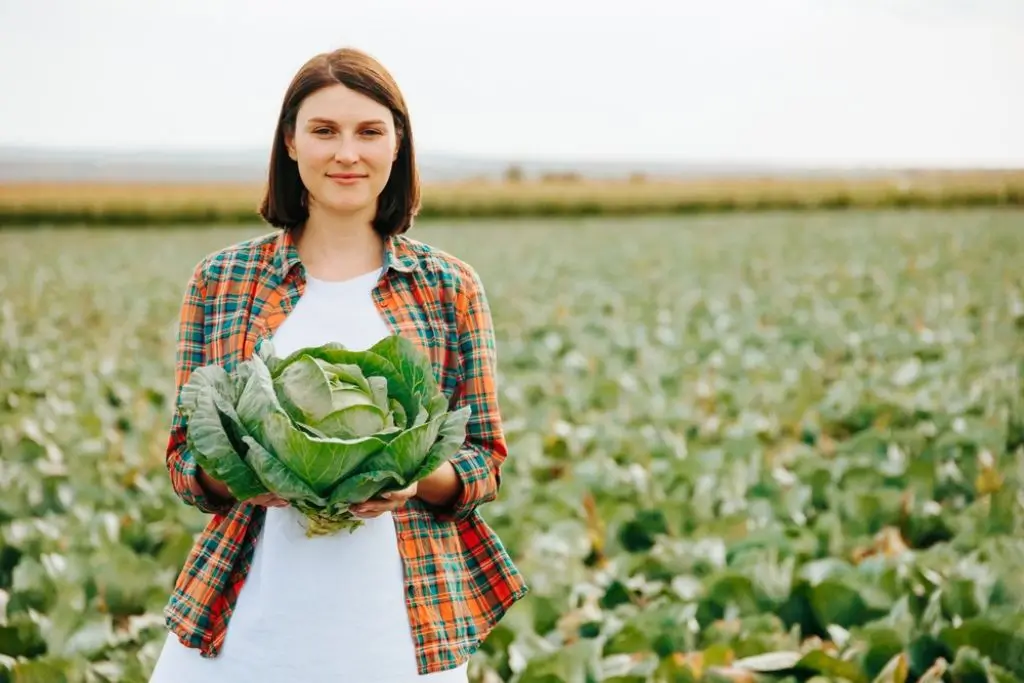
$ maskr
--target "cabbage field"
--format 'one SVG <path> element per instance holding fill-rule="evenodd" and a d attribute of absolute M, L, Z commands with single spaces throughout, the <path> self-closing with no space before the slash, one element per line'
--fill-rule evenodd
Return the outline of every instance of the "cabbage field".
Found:
<path fill-rule="evenodd" d="M 482 510 L 515 556 L 532 589 L 485 642 L 471 669 L 475 681 L 555 682 L 732 681 L 1024 681 L 1024 212 L 975 209 L 961 212 L 855 212 L 421 224 L 412 234 L 469 260 L 483 276 L 497 326 L 502 406 L 511 450 L 499 499 Z M 203 516 L 173 495 L 162 461 L 172 401 L 174 335 L 178 305 L 192 267 L 202 254 L 264 231 L 251 227 L 0 230 L 0 683 L 144 682 L 163 641 L 161 608 Z"/>

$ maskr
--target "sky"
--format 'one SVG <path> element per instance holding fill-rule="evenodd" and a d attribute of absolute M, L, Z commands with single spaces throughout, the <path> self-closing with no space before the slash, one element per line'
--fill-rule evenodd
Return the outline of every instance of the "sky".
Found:
<path fill-rule="evenodd" d="M 0 0 L 0 146 L 174 150 L 269 149 L 280 101 L 294 72 L 313 54 L 343 46 L 359 47 L 378 57 L 395 76 L 409 104 L 417 145 L 424 151 L 504 158 L 772 163 L 802 165 L 1024 166 L 1024 3 L 1020 0 L 663 0 L 521 0 L 499 3 L 459 0 L 176 0 Z"/>

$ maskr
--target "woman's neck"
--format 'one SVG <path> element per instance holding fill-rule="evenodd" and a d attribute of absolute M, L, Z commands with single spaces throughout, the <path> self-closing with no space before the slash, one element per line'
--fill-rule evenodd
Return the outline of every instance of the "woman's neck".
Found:
<path fill-rule="evenodd" d="M 369 220 L 362 217 L 342 218 L 324 215 L 318 212 L 312 212 L 301 231 L 297 245 L 300 257 L 308 273 L 314 277 L 325 280 L 344 280 L 364 274 L 381 267 L 383 258 L 383 239 L 373 228 Z"/>

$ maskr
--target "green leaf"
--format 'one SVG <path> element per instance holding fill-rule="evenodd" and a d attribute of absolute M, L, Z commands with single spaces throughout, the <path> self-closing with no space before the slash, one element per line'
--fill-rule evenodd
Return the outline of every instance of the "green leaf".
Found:
<path fill-rule="evenodd" d="M 382 412 L 387 413 L 391 412 L 390 410 L 388 392 L 388 383 L 386 377 L 376 376 L 371 376 L 368 381 L 373 402 Z"/>
<path fill-rule="evenodd" d="M 599 601 L 600 608 L 607 610 L 614 610 L 617 606 L 631 603 L 631 595 L 629 590 L 620 580 L 612 580 Z"/>
<path fill-rule="evenodd" d="M 321 420 L 333 410 L 332 393 L 327 376 L 314 358 L 304 355 L 280 370 L 277 376 L 271 376 L 273 388 L 283 410 L 293 419 L 312 423 Z"/>
<path fill-rule="evenodd" d="M 518 679 L 518 683 L 582 683 L 605 679 L 598 674 L 601 668 L 598 648 L 592 640 L 582 640 L 549 652 L 538 652 L 530 658 Z"/>
<path fill-rule="evenodd" d="M 432 419 L 449 410 L 449 401 L 442 393 L 438 392 L 431 398 L 427 407 L 428 419 Z"/>
<path fill-rule="evenodd" d="M 940 660 L 948 661 L 952 660 L 952 652 L 934 636 L 930 634 L 921 634 L 909 645 L 908 652 L 911 676 L 921 677 Z"/>
<path fill-rule="evenodd" d="M 336 377 L 332 376 L 331 371 L 336 368 L 352 368 L 356 374 L 360 372 L 358 367 L 349 365 L 344 366 L 332 365 L 327 365 L 325 370 L 331 384 L 332 410 L 335 411 L 354 406 L 363 406 L 376 407 L 382 414 L 388 411 L 377 406 L 369 382 L 359 374 L 358 378 L 362 381 L 358 384 L 339 382 Z M 373 378 L 378 381 L 384 378 Z"/>
<path fill-rule="evenodd" d="M 830 625 L 838 625 L 846 628 L 864 623 L 866 616 L 866 605 L 857 588 L 847 584 L 842 580 L 830 578 L 812 587 L 810 599 L 813 610 L 820 626 L 824 628 Z"/>
<path fill-rule="evenodd" d="M 394 470 L 375 470 L 354 475 L 345 479 L 332 491 L 327 504 L 331 506 L 348 505 L 363 502 L 378 495 L 386 490 L 397 490 L 407 485 Z"/>
<path fill-rule="evenodd" d="M 430 414 L 426 406 L 421 406 L 418 410 L 414 419 L 407 427 L 410 429 L 426 424 L 431 419 Z"/>
<path fill-rule="evenodd" d="M 251 437 L 246 436 L 245 440 L 249 448 L 248 460 L 254 471 L 268 490 L 289 501 L 306 501 L 321 505 L 326 504 L 326 500 L 321 497 L 306 483 Z"/>
<path fill-rule="evenodd" d="M 431 362 L 428 357 L 410 340 L 400 335 L 389 335 L 376 343 L 368 350 L 389 360 L 402 376 L 406 386 L 419 405 L 426 406 L 439 393 Z"/>
<path fill-rule="evenodd" d="M 244 460 L 248 449 L 242 438 L 248 434 L 234 407 L 227 398 L 211 392 L 214 407 L 223 429 L 234 451 Z M 205 412 L 209 407 L 204 407 Z"/>
<path fill-rule="evenodd" d="M 29 608 L 43 612 L 50 611 L 59 598 L 53 579 L 46 573 L 39 560 L 30 556 L 22 559 L 14 569 L 12 580 L 12 601 L 22 604 Z"/>
<path fill-rule="evenodd" d="M 668 533 L 667 522 L 663 512 L 659 510 L 651 510 L 639 509 L 632 520 L 628 521 L 620 527 L 618 534 L 618 540 L 627 551 L 634 552 L 642 552 L 654 547 L 656 536 Z"/>
<path fill-rule="evenodd" d="M 188 420 L 187 435 L 187 446 L 199 466 L 215 479 L 224 483 L 236 499 L 245 500 L 263 494 L 268 491 L 238 451 L 225 425 L 232 425 L 232 418 L 220 409 L 223 399 L 208 389 L 199 394 L 196 409 Z"/>
<path fill-rule="evenodd" d="M 737 660 L 733 665 L 733 667 L 761 673 L 774 673 L 792 670 L 801 660 L 800 652 L 784 651 L 778 651 L 756 655 Z"/>
<path fill-rule="evenodd" d="M 62 649 L 63 654 L 80 655 L 91 659 L 101 655 L 104 649 L 116 642 L 112 621 L 110 615 L 98 615 L 90 618 L 75 630 Z"/>
<path fill-rule="evenodd" d="M 12 672 L 12 683 L 70 683 L 66 673 L 67 662 L 61 660 L 39 660 L 35 661 L 18 662 Z"/>
<path fill-rule="evenodd" d="M 19 613 L 10 617 L 5 625 L 0 625 L 0 653 L 16 657 L 36 657 L 46 652 L 47 645 L 37 622 L 29 613 Z"/>
<path fill-rule="evenodd" d="M 923 671 L 917 679 L 917 683 L 940 683 L 944 680 L 943 677 L 947 670 L 949 665 L 947 660 L 942 658 L 937 658 L 931 666 Z"/>
<path fill-rule="evenodd" d="M 616 634 L 609 638 L 603 648 L 602 654 L 606 656 L 615 654 L 648 652 L 651 648 L 651 639 L 649 634 L 642 630 L 639 624 L 626 623 Z"/>
<path fill-rule="evenodd" d="M 944 613 L 949 618 L 958 617 L 962 619 L 970 618 L 981 614 L 988 601 L 984 587 L 975 580 L 968 578 L 961 578 L 957 577 L 949 580 L 941 589 L 941 601 Z"/>
<path fill-rule="evenodd" d="M 990 683 L 988 668 L 974 648 L 962 648 L 958 652 L 955 660 L 949 671 L 951 679 L 956 683 Z"/>
<path fill-rule="evenodd" d="M 259 442 L 265 441 L 263 430 L 265 419 L 270 413 L 278 413 L 287 416 L 277 397 L 272 378 L 268 369 L 256 355 L 250 363 L 252 371 L 240 395 L 235 408 L 239 420 L 246 432 Z"/>
<path fill-rule="evenodd" d="M 706 581 L 704 594 L 699 602 L 697 618 L 703 622 L 723 617 L 728 612 L 743 616 L 757 614 L 760 610 L 760 591 L 751 578 L 737 571 L 727 570 Z"/>
<path fill-rule="evenodd" d="M 360 466 L 372 456 L 382 451 L 388 443 L 374 436 L 352 439 L 322 438 L 311 435 L 296 428 L 287 417 L 279 413 L 270 413 L 265 418 L 263 432 L 266 438 L 267 447 L 275 461 L 319 495 L 325 495 L 344 477 L 359 470 Z"/>
<path fill-rule="evenodd" d="M 940 631 L 939 640 L 952 651 L 956 652 L 965 647 L 972 648 L 995 663 L 1007 669 L 1019 677 L 1024 678 L 1024 613 L 1012 612 L 1003 616 L 978 617 L 965 621 L 957 627 L 949 626 Z"/>
<path fill-rule="evenodd" d="M 879 675 L 894 657 L 904 651 L 906 644 L 905 638 L 897 629 L 878 624 L 872 624 L 871 626 L 855 631 L 857 639 L 863 643 L 864 652 L 859 658 L 860 663 L 867 676 L 873 678 Z"/>
<path fill-rule="evenodd" d="M 392 469 L 399 474 L 402 480 L 408 482 L 421 468 L 437 438 L 446 416 L 441 415 L 431 421 L 407 430 L 399 434 L 386 445 L 380 457 L 382 461 L 387 463 L 387 469 Z"/>
<path fill-rule="evenodd" d="M 322 420 L 311 423 L 318 431 L 330 437 L 335 437 L 351 439 L 369 436 L 383 432 L 386 428 L 386 420 L 387 414 L 375 405 L 362 403 L 341 408 L 327 415 Z"/>
<path fill-rule="evenodd" d="M 406 411 L 401 402 L 393 398 L 389 397 L 388 404 L 392 414 L 394 423 L 399 428 L 404 429 L 408 427 L 408 419 Z"/>
<path fill-rule="evenodd" d="M 215 394 L 226 398 L 233 404 L 237 393 L 235 384 L 231 377 L 221 365 L 208 365 L 197 368 L 192 371 L 186 384 L 182 386 L 179 397 L 179 412 L 188 417 L 199 408 L 200 396 L 211 391 Z"/>
<path fill-rule="evenodd" d="M 450 459 L 460 451 L 465 442 L 467 425 L 470 414 L 470 408 L 466 407 L 449 413 L 443 419 L 441 426 L 437 434 L 437 439 L 424 458 L 416 472 L 407 479 L 409 483 L 423 479 L 436 469 L 444 462 Z"/>
<path fill-rule="evenodd" d="M 346 365 L 351 364 L 360 367 L 365 377 L 370 378 L 375 376 L 384 378 L 387 382 L 387 396 L 401 404 L 405 415 L 416 415 L 421 406 L 417 396 L 408 385 L 402 372 L 388 359 L 376 352 L 373 347 L 365 351 L 352 351 L 339 344 L 331 343 L 320 346 L 297 350 L 277 366 L 276 373 L 282 373 L 293 363 L 305 355 L 334 364 Z"/>
<path fill-rule="evenodd" d="M 372 395 L 371 385 L 360 366 L 352 363 L 331 363 L 321 359 L 314 360 L 320 366 L 324 373 L 329 379 L 332 389 L 346 389 L 350 388 L 367 395 Z"/>
<path fill-rule="evenodd" d="M 853 683 L 867 683 L 868 678 L 855 662 L 837 658 L 826 652 L 819 650 L 806 653 L 793 668 L 825 676 L 831 680 L 837 680 L 844 679 Z"/>
<path fill-rule="evenodd" d="M 872 683 L 906 683 L 909 671 L 907 657 L 905 653 L 900 653 L 891 659 L 875 679 Z"/>

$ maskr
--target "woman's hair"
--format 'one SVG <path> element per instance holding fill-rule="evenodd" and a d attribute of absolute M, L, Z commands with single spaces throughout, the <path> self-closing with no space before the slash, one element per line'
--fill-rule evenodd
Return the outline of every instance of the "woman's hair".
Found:
<path fill-rule="evenodd" d="M 278 120 L 271 152 L 267 186 L 258 211 L 265 221 L 276 227 L 291 230 L 303 224 L 309 215 L 304 199 L 305 191 L 296 162 L 290 158 L 286 145 L 287 136 L 295 133 L 297 112 L 305 98 L 322 88 L 340 84 L 367 96 L 391 110 L 400 146 L 387 183 L 379 197 L 373 227 L 383 237 L 406 232 L 420 207 L 420 187 L 407 106 L 395 80 L 381 64 L 367 54 L 356 49 L 345 48 L 315 56 L 299 69 L 285 93 Z"/>

